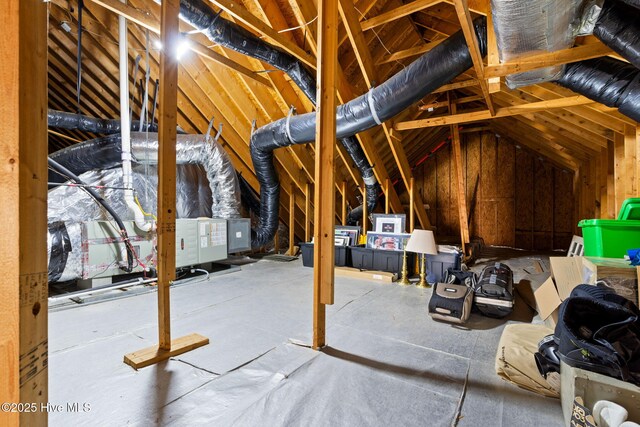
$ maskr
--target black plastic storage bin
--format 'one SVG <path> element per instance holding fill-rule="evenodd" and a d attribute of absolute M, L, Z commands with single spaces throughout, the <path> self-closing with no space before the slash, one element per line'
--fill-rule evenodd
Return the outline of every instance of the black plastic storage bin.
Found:
<path fill-rule="evenodd" d="M 308 267 L 314 267 L 314 243 L 299 243 L 302 255 L 303 266 Z M 348 261 L 348 253 L 349 255 L 348 247 L 344 246 L 335 246 L 334 261 L 334 266 L 346 266 Z"/>
<path fill-rule="evenodd" d="M 428 276 L 427 279 L 430 283 L 442 282 L 446 271 L 450 268 L 457 270 L 461 269 L 461 261 L 462 255 L 460 252 L 454 253 L 449 253 L 439 252 L 438 255 L 426 255 L 426 268 Z"/>
<path fill-rule="evenodd" d="M 402 274 L 403 258 L 403 251 L 379 250 L 374 250 L 373 261 L 373 270 L 395 273 L 399 276 Z M 409 276 L 413 274 L 414 258 L 415 253 L 407 252 L 407 269 Z"/>
<path fill-rule="evenodd" d="M 351 265 L 352 267 L 364 270 L 373 270 L 373 256 L 374 250 L 372 249 L 359 246 L 354 246 L 349 248 L 351 256 Z"/>

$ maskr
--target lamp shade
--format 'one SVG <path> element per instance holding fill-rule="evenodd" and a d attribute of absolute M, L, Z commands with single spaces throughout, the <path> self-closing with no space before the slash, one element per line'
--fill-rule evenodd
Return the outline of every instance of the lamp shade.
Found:
<path fill-rule="evenodd" d="M 415 229 L 411 235 L 405 248 L 406 251 L 425 254 L 434 255 L 438 254 L 437 246 L 435 241 L 433 232 L 430 230 Z"/>

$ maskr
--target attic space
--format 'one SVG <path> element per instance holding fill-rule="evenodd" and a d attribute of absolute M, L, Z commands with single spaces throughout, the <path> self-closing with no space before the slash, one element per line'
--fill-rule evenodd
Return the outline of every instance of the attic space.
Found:
<path fill-rule="evenodd" d="M 631 427 L 640 425 L 640 0 L 7 0 L 0 14 L 1 95 L 0 216 L 5 219 L 0 255 L 0 426 L 200 425 L 231 426 L 545 426 Z"/>

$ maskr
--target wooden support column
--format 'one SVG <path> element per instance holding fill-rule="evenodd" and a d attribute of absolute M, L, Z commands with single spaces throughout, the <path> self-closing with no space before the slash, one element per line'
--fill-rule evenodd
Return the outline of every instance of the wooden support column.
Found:
<path fill-rule="evenodd" d="M 334 181 L 334 169 L 336 134 L 336 95 L 338 19 L 338 0 L 320 0 L 318 4 L 318 31 L 317 79 L 318 83 L 316 133 L 315 179 L 316 187 L 314 202 L 314 270 L 313 349 L 319 349 L 325 345 L 325 305 L 334 303 L 334 216 L 335 208 Z"/>
<path fill-rule="evenodd" d="M 451 126 L 452 143 L 454 162 L 456 181 L 456 193 L 458 205 L 458 211 L 462 249 L 464 254 L 467 255 L 466 246 L 469 241 L 468 219 L 466 201 L 464 175 L 462 160 L 460 136 L 458 126 L 455 124 Z M 450 104 L 451 113 L 456 114 L 456 104 Z"/>
<path fill-rule="evenodd" d="M 289 197 L 290 195 L 289 204 L 289 242 L 288 255 L 292 256 L 294 255 L 295 225 L 295 215 L 294 217 L 295 209 L 295 186 L 292 181 L 290 186 L 290 190 Z"/>
<path fill-rule="evenodd" d="M 363 187 L 362 193 L 363 197 L 363 206 L 362 227 L 362 235 L 365 235 L 367 231 L 368 208 L 367 203 L 367 196 L 366 187 Z"/>
<path fill-rule="evenodd" d="M 170 286 L 175 278 L 176 255 L 175 251 L 176 189 L 176 139 L 177 117 L 178 61 L 175 54 L 180 38 L 178 17 L 180 5 L 179 0 L 163 0 L 161 7 L 161 40 L 164 47 L 160 54 L 159 127 L 158 168 L 157 244 L 158 260 L 158 279 L 157 284 L 159 340 L 159 345 L 125 355 L 124 362 L 136 369 L 151 365 L 199 347 L 209 343 L 208 338 L 198 334 L 192 334 L 172 340 L 170 318 Z"/>
<path fill-rule="evenodd" d="M 343 181 L 341 186 L 342 200 L 341 219 L 342 225 L 347 225 L 347 206 L 346 185 L 346 181 Z"/>
<path fill-rule="evenodd" d="M 415 181 L 413 176 L 410 180 L 409 195 L 409 232 L 411 233 L 414 231 L 415 223 L 414 198 L 415 200 Z"/>
<path fill-rule="evenodd" d="M 389 214 L 389 196 L 388 198 L 390 185 L 390 180 L 387 178 L 385 181 L 384 194 L 385 192 L 385 214 Z"/>
<path fill-rule="evenodd" d="M 2 95 L 0 106 L 0 122 L 4 135 L 0 142 L 0 213 L 3 219 L 0 249 L 0 352 L 0 403 L 34 403 L 37 411 L 0 411 L 0 426 L 47 425 L 47 412 L 39 410 L 48 400 L 47 362 L 48 358 L 47 304 L 48 290 L 47 263 L 47 46 L 47 4 L 39 0 L 7 0 L 1 9 L 0 78 L 0 91 Z"/>
<path fill-rule="evenodd" d="M 309 242 L 311 239 L 311 183 L 307 181 L 305 188 L 305 242 Z"/>

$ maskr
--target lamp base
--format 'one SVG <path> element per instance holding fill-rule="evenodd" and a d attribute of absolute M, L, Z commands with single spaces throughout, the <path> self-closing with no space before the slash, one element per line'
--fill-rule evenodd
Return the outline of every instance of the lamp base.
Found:
<path fill-rule="evenodd" d="M 416 285 L 416 287 L 421 288 L 430 288 L 432 287 L 428 282 L 424 281 L 421 279 Z"/>
<path fill-rule="evenodd" d="M 406 250 L 404 250 L 403 253 L 403 259 L 402 274 L 401 279 L 396 282 L 399 285 L 403 286 L 407 286 L 411 285 L 410 281 L 408 279 L 407 263 L 406 254 Z"/>

